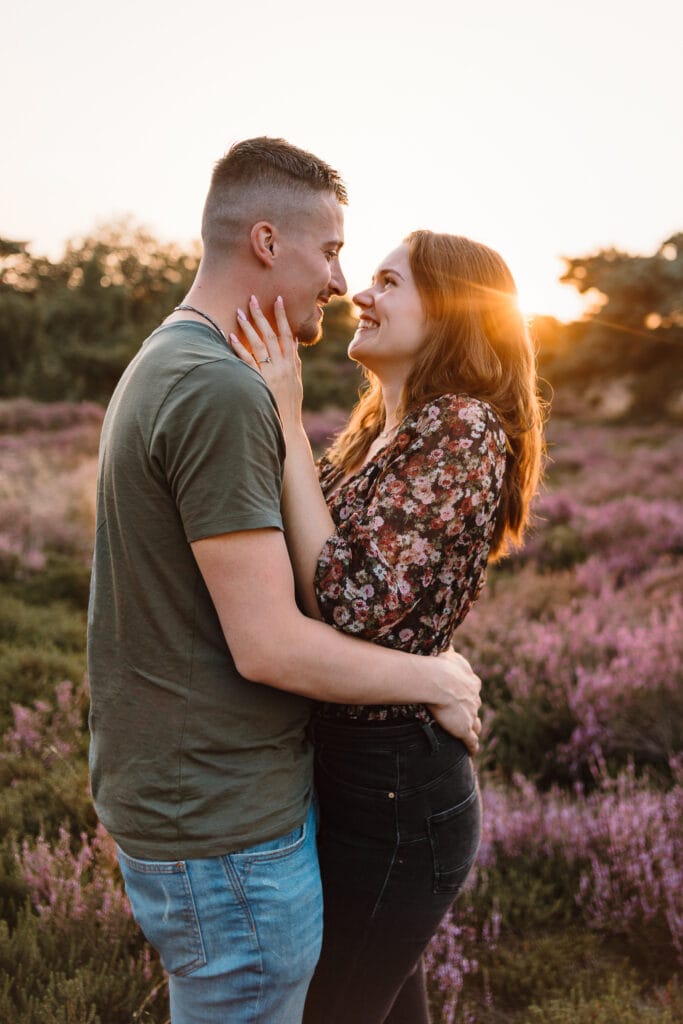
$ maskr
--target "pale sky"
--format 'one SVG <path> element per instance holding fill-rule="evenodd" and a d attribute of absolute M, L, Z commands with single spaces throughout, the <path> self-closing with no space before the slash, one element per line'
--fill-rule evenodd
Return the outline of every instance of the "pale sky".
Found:
<path fill-rule="evenodd" d="M 4 99 L 0 156 L 0 236 L 30 241 L 33 251 L 59 256 L 65 241 L 126 213 L 166 241 L 198 238 L 201 209 L 213 163 L 236 140 L 257 135 L 281 136 L 323 157 L 344 175 L 350 194 L 343 264 L 351 293 L 365 286 L 376 264 L 412 229 L 423 227 L 466 235 L 499 249 L 516 276 L 523 309 L 568 317 L 579 312 L 573 290 L 557 285 L 561 255 L 583 255 L 610 244 L 630 252 L 650 252 L 683 225 L 683 88 L 680 74 L 683 7 L 679 0 L 574 0 L 570 4 L 543 0 L 395 0 L 391 3 L 358 0 L 326 5 L 320 0 L 184 0 L 118 0 L 105 6 L 94 0 L 0 0 L 0 82 Z"/>

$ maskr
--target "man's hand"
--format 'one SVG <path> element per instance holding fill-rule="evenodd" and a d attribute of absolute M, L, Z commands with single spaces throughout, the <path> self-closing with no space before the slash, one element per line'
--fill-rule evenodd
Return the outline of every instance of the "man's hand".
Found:
<path fill-rule="evenodd" d="M 479 748 L 478 736 L 481 730 L 481 722 L 478 716 L 481 700 L 480 696 L 481 680 L 473 671 L 467 660 L 451 648 L 439 656 L 447 665 L 450 680 L 446 683 L 444 701 L 428 705 L 438 723 L 447 731 L 464 742 L 471 756 L 475 755 Z"/>

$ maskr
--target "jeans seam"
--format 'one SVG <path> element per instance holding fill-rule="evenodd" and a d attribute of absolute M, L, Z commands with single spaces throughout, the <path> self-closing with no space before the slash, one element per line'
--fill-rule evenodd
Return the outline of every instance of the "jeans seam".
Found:
<path fill-rule="evenodd" d="M 385 874 L 380 891 L 374 904 L 370 917 L 374 918 L 379 910 L 389 881 L 390 876 L 395 865 L 397 853 L 397 845 L 395 845 L 392 853 L 391 860 Z"/>
<path fill-rule="evenodd" d="M 141 874 L 181 874 L 186 872 L 185 862 L 182 860 L 164 861 L 144 860 L 132 857 L 119 848 L 119 856 L 131 870 Z"/>
<path fill-rule="evenodd" d="M 446 810 L 429 816 L 426 823 L 428 837 L 432 851 L 434 871 L 434 892 L 446 893 L 451 892 L 457 893 L 461 885 L 452 886 L 445 883 L 444 876 L 458 873 L 467 867 L 466 878 L 476 858 L 479 844 L 475 848 L 474 852 L 454 867 L 445 868 L 441 866 L 439 839 L 438 834 L 433 826 L 443 821 L 460 817 L 479 798 L 479 790 L 476 784 L 469 796 L 458 804 Z"/>
<path fill-rule="evenodd" d="M 207 962 L 207 954 L 201 927 L 201 919 L 199 914 L 190 879 L 186 867 L 182 871 L 184 887 L 185 887 L 189 904 L 184 915 L 188 918 L 188 924 L 191 928 L 198 942 L 201 953 L 191 964 L 176 972 L 176 976 L 186 976 L 190 974 L 198 968 L 204 966 Z"/>
<path fill-rule="evenodd" d="M 399 789 L 401 773 L 401 757 L 399 752 L 396 752 L 394 763 L 395 765 L 395 774 L 394 787 L 395 797 L 393 801 L 394 809 L 394 844 L 392 852 L 391 860 L 385 873 L 384 879 L 371 913 L 371 918 L 375 916 L 379 909 L 396 861 L 397 852 L 400 845 L 399 816 L 399 810 L 398 806 L 400 799 L 400 794 Z"/>
<path fill-rule="evenodd" d="M 469 795 L 459 803 L 443 811 L 435 813 L 429 816 L 428 821 L 437 821 L 446 820 L 451 817 L 455 817 L 464 812 L 470 804 L 474 802 L 478 795 L 478 788 L 475 784 L 475 786 Z"/>
<path fill-rule="evenodd" d="M 230 859 L 230 854 L 221 858 L 221 859 L 228 882 L 245 916 L 252 934 L 256 936 L 260 954 L 260 943 L 258 943 L 258 934 L 255 921 L 242 883 L 236 870 Z M 261 962 L 261 973 L 262 971 L 262 960 Z"/>

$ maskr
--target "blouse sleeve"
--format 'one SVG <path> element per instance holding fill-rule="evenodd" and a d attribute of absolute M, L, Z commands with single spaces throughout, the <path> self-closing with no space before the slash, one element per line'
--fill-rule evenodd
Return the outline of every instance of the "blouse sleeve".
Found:
<path fill-rule="evenodd" d="M 466 557 L 475 556 L 491 537 L 505 470 L 505 434 L 489 406 L 470 397 L 447 395 L 428 403 L 394 440 L 367 502 L 349 500 L 340 510 L 337 530 L 326 542 L 319 556 L 314 583 L 323 619 L 350 633 L 362 633 L 366 639 L 379 639 L 393 631 L 413 609 L 436 576 Z"/>

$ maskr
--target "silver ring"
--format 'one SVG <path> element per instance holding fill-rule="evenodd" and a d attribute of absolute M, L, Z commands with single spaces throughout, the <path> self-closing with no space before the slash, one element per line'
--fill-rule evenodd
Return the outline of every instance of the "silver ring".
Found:
<path fill-rule="evenodd" d="M 259 361 L 261 366 L 262 364 L 273 362 L 272 361 L 271 357 L 267 357 Z"/>

